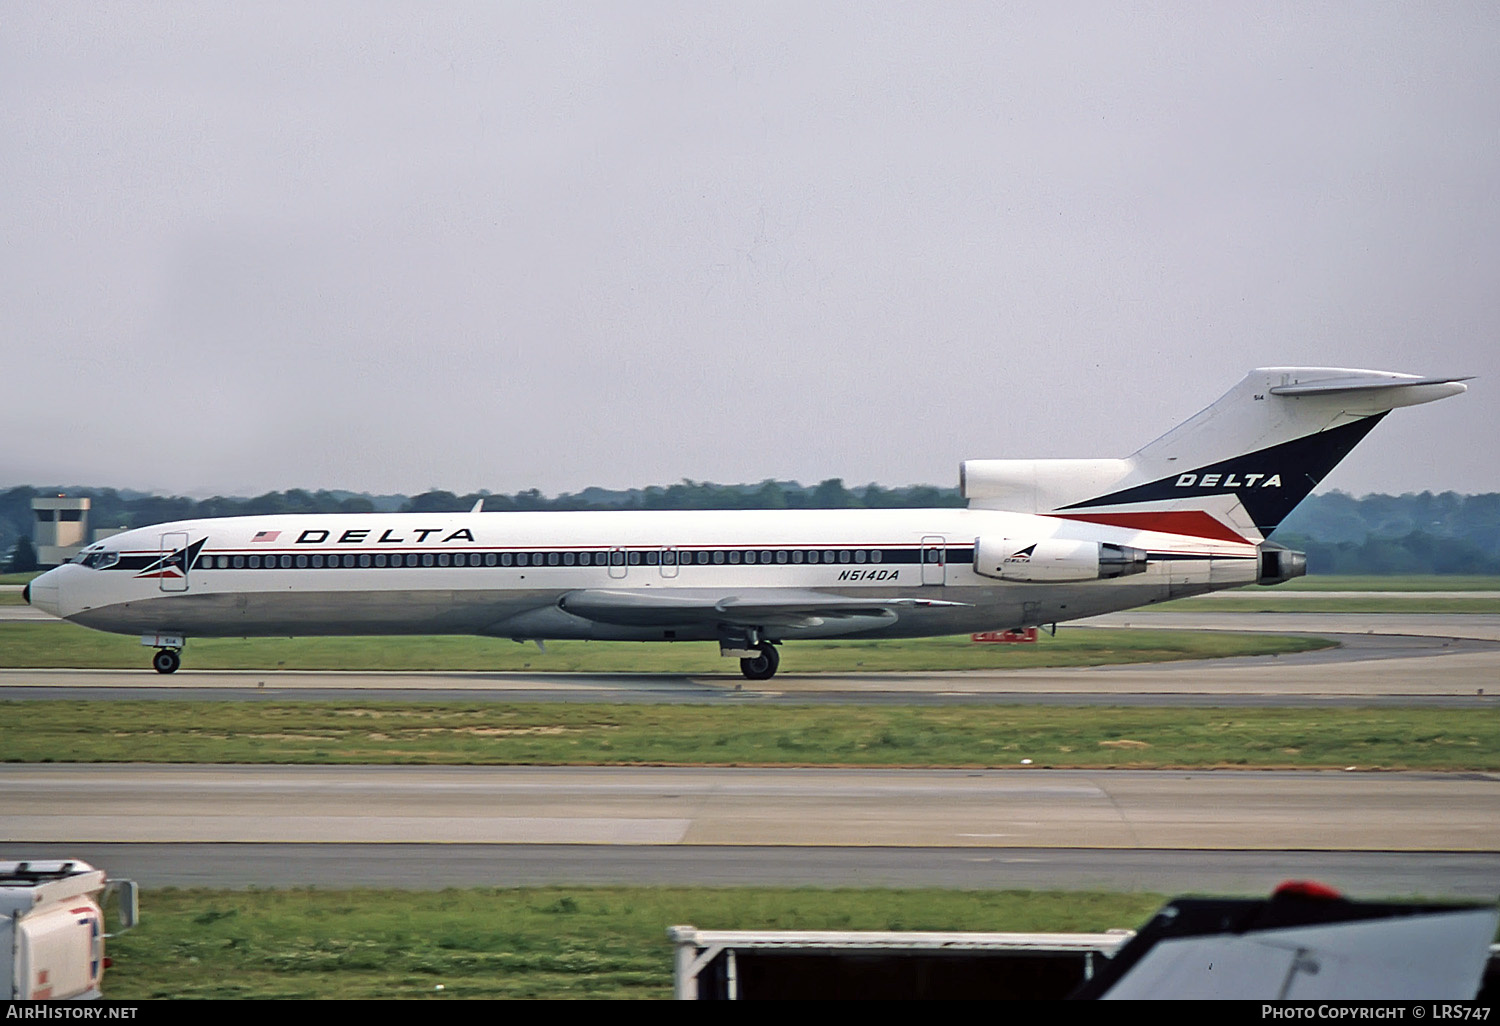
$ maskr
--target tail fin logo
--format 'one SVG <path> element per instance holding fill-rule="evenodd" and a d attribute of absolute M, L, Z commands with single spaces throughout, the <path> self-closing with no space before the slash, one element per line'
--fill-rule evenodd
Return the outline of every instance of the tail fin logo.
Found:
<path fill-rule="evenodd" d="M 1254 488 L 1278 488 L 1282 485 L 1280 474 L 1250 473 L 1243 474 L 1244 479 L 1240 480 L 1236 472 L 1216 473 L 1199 475 L 1194 473 L 1186 473 L 1179 476 L 1174 487 L 1183 488 L 1191 487 L 1225 489 Z"/>
<path fill-rule="evenodd" d="M 1236 495 L 1262 535 L 1268 534 L 1385 415 L 1381 413 L 1343 425 L 1205 465 L 1062 507 L 1060 511 L 1129 506 L 1139 509 L 1166 503 L 1195 503 L 1218 494 Z M 1268 465 L 1278 469 L 1271 473 L 1265 469 Z"/>

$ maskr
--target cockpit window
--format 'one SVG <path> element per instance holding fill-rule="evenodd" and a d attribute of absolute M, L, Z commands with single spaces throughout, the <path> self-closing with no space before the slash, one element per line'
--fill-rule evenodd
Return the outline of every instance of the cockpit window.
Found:
<path fill-rule="evenodd" d="M 104 569 L 114 565 L 119 561 L 121 555 L 116 551 L 95 550 L 85 550 L 76 555 L 71 562 L 95 569 Z"/>

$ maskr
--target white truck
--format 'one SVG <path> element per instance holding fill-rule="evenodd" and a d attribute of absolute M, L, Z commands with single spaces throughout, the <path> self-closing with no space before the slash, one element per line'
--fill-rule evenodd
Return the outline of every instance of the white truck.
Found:
<path fill-rule="evenodd" d="M 34 860 L 26 861 L 0 861 L 0 1000 L 55 1000 L 100 998 L 103 972 L 108 963 L 105 954 L 105 926 L 104 904 L 107 896 L 117 897 L 120 932 L 133 926 L 137 917 L 137 889 L 131 880 L 108 881 L 105 873 L 80 860 Z"/>

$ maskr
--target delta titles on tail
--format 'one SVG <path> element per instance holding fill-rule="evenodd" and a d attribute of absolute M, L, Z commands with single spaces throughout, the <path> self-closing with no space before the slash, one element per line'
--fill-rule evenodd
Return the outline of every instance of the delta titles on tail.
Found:
<path fill-rule="evenodd" d="M 476 634 L 527 640 L 715 641 L 749 679 L 769 679 L 779 667 L 778 644 L 802 638 L 932 636 L 1043 625 L 1254 583 L 1275 584 L 1305 573 L 1305 557 L 1266 539 L 1276 526 L 1389 411 L 1462 393 L 1464 379 L 1333 368 L 1258 368 L 1212 405 L 1127 458 L 1074 460 L 969 460 L 960 467 L 967 509 L 491 513 L 286 515 L 193 520 L 134 529 L 88 546 L 73 561 L 37 577 L 25 590 L 26 601 L 54 615 L 99 630 L 142 636 L 159 672 L 173 672 L 190 637 L 323 635 Z"/>

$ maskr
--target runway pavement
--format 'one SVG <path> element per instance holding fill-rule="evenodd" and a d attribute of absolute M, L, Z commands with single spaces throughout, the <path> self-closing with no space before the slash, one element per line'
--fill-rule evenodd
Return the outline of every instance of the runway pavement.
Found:
<path fill-rule="evenodd" d="M 0 765 L 0 835 L 12 841 L 256 842 L 786 845 L 1419 851 L 1500 851 L 1500 774 L 1322 772 L 831 769 L 824 768 L 171 766 Z"/>
<path fill-rule="evenodd" d="M 1264 895 L 1288 879 L 1318 879 L 1355 898 L 1420 897 L 1494 901 L 1500 888 L 1500 853 L 1111 850 L 1078 849 L 791 846 L 674 846 L 479 844 L 185 844 L 72 842 L 64 844 L 29 843 L 24 850 L 33 858 L 81 858 L 144 887 L 261 888 L 310 887 L 337 889 L 359 886 L 421 890 L 455 887 L 508 887 L 562 885 L 866 887 L 870 888 L 1049 889 Z"/>
<path fill-rule="evenodd" d="M 1366 895 L 1423 894 L 1492 899 L 1500 885 L 1500 775 L 1271 772 L 1009 771 L 469 767 L 125 766 L 0 766 L 0 857 L 82 857 L 151 885 L 416 887 L 553 883 L 669 883 L 891 886 L 1108 888 L 1257 893 L 1288 877 L 1311 876 Z"/>

